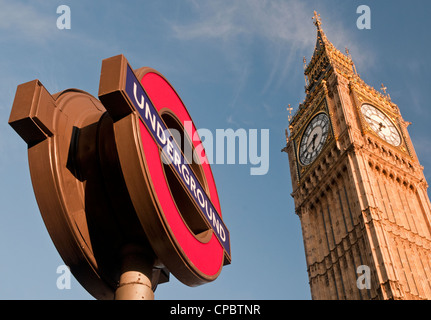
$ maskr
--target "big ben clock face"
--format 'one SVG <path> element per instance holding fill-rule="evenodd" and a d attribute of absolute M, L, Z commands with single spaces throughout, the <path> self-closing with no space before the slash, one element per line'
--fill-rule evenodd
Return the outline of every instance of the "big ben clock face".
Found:
<path fill-rule="evenodd" d="M 396 127 L 392 121 L 381 111 L 377 108 L 371 105 L 367 104 L 362 104 L 361 111 L 366 121 L 373 131 L 381 138 L 387 142 L 395 146 L 399 146 L 401 143 L 401 138 L 399 133 Z"/>
<path fill-rule="evenodd" d="M 329 120 L 328 116 L 324 113 L 318 113 L 310 122 L 306 128 L 300 142 L 299 151 L 299 160 L 302 165 L 308 165 L 312 163 L 317 157 L 320 153 L 327 139 L 329 130 Z"/>

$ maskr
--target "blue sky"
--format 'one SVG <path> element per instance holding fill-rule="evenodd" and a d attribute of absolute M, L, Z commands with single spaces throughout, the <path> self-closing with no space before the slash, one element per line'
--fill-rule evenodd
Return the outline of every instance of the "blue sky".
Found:
<path fill-rule="evenodd" d="M 316 40 L 316 29 L 311 20 L 315 9 L 321 14 L 323 28 L 329 40 L 341 51 L 348 47 L 359 73 L 365 82 L 378 89 L 383 81 L 406 121 L 412 122 L 409 131 L 428 181 L 431 181 L 431 147 L 429 125 L 431 110 L 429 95 L 431 87 L 430 37 L 428 32 L 431 4 L 425 0 L 400 1 L 284 0 L 262 0 L 222 1 L 218 0 L 150 1 L 58 1 L 52 0 L 12 1 L 0 0 L 0 272 L 0 299 L 94 299 L 74 279 L 69 290 L 57 290 L 57 267 L 63 263 L 52 242 L 40 216 L 32 188 L 28 167 L 26 145 L 7 123 L 17 85 L 38 78 L 52 94 L 67 88 L 79 88 L 97 96 L 102 59 L 123 53 L 134 68 L 149 66 L 158 70 L 172 83 L 184 102 L 198 128 L 217 129 L 270 129 L 269 170 L 266 175 L 250 176 L 250 164 L 213 164 L 212 168 L 218 189 L 224 220 L 231 233 L 232 264 L 224 268 L 218 279 L 212 283 L 195 288 L 189 288 L 172 277 L 169 283 L 158 286 L 155 299 L 310 299 L 303 244 L 299 219 L 294 213 L 287 154 L 279 152 L 285 143 L 284 130 L 288 125 L 286 106 L 290 104 L 296 109 L 304 97 L 303 56 L 310 60 Z M 58 5 L 70 6 L 72 23 L 70 30 L 59 30 L 56 25 Z M 371 30 L 359 30 L 356 25 L 358 6 L 364 4 L 371 8 Z"/>

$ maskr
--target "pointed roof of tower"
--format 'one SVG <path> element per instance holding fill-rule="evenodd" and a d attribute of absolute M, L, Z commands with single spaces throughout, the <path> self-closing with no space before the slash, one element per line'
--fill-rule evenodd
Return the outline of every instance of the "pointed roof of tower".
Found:
<path fill-rule="evenodd" d="M 317 28 L 317 39 L 315 48 L 315 52 L 319 50 L 326 45 L 328 41 L 325 34 L 322 29 L 321 26 L 320 14 L 317 14 L 316 10 L 315 12 L 314 10 L 314 15 L 312 19 L 315 20 L 314 23 Z"/>
<path fill-rule="evenodd" d="M 350 55 L 346 56 L 335 47 L 327 38 L 325 33 L 322 28 L 322 23 L 319 15 L 315 10 L 313 18 L 312 18 L 317 29 L 317 38 L 314 52 L 309 64 L 305 69 L 305 75 L 307 76 L 310 83 L 316 79 L 317 74 L 322 73 L 315 68 L 328 70 L 328 67 L 332 67 L 340 73 L 349 74 L 356 73 L 353 61 L 350 57 Z M 326 62 L 322 64 L 322 58 Z"/>
<path fill-rule="evenodd" d="M 383 94 L 379 92 L 364 82 L 357 73 L 355 65 L 352 60 L 349 50 L 346 47 L 346 55 L 339 51 L 328 39 L 322 27 L 320 16 L 315 10 L 313 18 L 317 31 L 317 36 L 315 48 L 311 59 L 307 65 L 307 58 L 303 57 L 305 81 L 305 88 L 306 96 L 302 103 L 300 103 L 298 108 L 294 115 L 290 117 L 290 124 L 289 129 L 291 133 L 297 120 L 300 119 L 310 102 L 321 91 L 316 89 L 321 88 L 329 77 L 335 73 L 337 77 L 340 76 L 346 78 L 350 84 L 357 86 L 381 100 L 386 100 L 396 111 L 398 107 L 392 103 L 389 95 L 385 92 L 386 88 L 382 86 Z"/>

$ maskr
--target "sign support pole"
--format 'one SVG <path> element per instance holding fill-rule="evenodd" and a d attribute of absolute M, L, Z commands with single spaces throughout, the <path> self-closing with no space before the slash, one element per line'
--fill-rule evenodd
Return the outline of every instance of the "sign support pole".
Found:
<path fill-rule="evenodd" d="M 150 251 L 146 250 L 142 247 L 134 245 L 128 245 L 123 248 L 122 264 L 121 269 L 121 274 L 118 287 L 116 288 L 114 299 L 117 300 L 154 300 L 154 293 L 152 289 L 152 272 L 154 259 L 154 255 Z"/>

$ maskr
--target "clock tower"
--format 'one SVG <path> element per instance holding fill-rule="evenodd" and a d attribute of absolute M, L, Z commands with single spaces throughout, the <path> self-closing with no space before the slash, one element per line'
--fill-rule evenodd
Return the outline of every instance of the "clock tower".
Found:
<path fill-rule="evenodd" d="M 314 22 L 317 28 L 317 40 L 313 56 L 305 67 L 306 85 L 306 97 L 290 120 L 286 148 L 282 149 L 288 153 L 295 209 L 301 223 L 310 288 L 313 299 L 431 299 L 431 207 L 427 191 L 428 186 L 407 130 L 409 123 L 403 120 L 399 107 L 393 102 L 382 85 L 383 92 L 379 92 L 364 82 L 359 76 L 349 54 L 343 54 L 328 40 L 321 26 L 319 15 L 315 11 Z"/>

